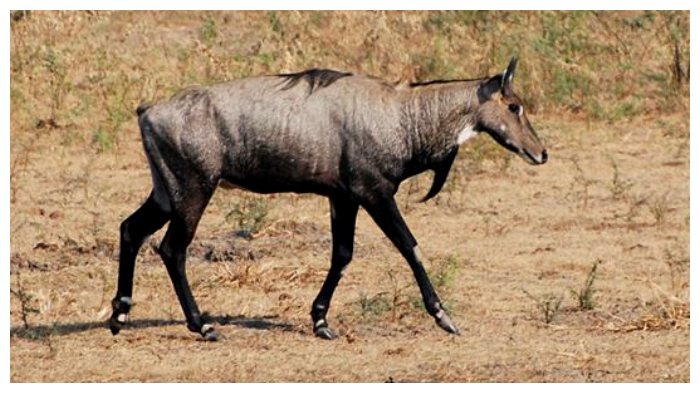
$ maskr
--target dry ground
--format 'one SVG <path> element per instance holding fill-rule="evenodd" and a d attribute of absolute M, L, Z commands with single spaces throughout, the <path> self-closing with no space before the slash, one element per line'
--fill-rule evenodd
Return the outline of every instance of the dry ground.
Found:
<path fill-rule="evenodd" d="M 113 337 L 105 326 L 116 282 L 119 223 L 138 206 L 149 192 L 150 180 L 135 124 L 130 122 L 119 145 L 101 154 L 82 147 L 62 147 L 58 137 L 12 139 L 10 381 L 431 381 L 690 381 L 689 248 L 689 115 L 609 125 L 533 120 L 549 147 L 550 163 L 532 168 L 519 159 L 492 153 L 493 144 L 485 135 L 464 147 L 446 190 L 435 200 L 422 205 L 414 202 L 429 188 L 429 175 L 405 183 L 398 196 L 406 219 L 418 238 L 434 281 L 463 334 L 457 337 L 444 334 L 418 304 L 419 295 L 408 266 L 363 211 L 359 217 L 355 259 L 338 290 L 328 317 L 343 337 L 330 343 L 312 336 L 308 311 L 329 266 L 330 237 L 327 201 L 317 196 L 278 195 L 263 198 L 269 209 L 267 219 L 253 241 L 234 236 L 235 223 L 229 214 L 241 200 L 260 197 L 237 191 L 220 190 L 209 207 L 190 250 L 188 270 L 200 308 L 209 314 L 226 340 L 217 343 L 203 342 L 187 330 L 164 267 L 153 250 L 163 232 L 154 235 L 138 258 L 130 328 Z M 581 290 L 593 265 L 599 260 L 591 310 L 582 310 L 572 292 Z"/>

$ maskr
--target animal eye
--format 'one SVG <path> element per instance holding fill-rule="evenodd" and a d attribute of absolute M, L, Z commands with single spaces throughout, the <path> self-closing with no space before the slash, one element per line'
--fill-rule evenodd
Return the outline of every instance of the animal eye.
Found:
<path fill-rule="evenodd" d="M 509 104 L 509 106 L 508 107 L 511 112 L 517 115 L 519 115 L 520 114 L 521 108 L 519 105 L 515 104 Z"/>

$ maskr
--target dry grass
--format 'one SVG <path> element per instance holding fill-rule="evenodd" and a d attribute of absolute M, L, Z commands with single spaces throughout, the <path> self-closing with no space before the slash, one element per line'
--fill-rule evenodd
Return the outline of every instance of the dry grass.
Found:
<path fill-rule="evenodd" d="M 296 71 L 312 67 L 329 67 L 380 76 L 391 81 L 405 80 L 476 77 L 500 72 L 514 52 L 521 58 L 517 82 L 531 112 L 552 117 L 568 116 L 587 121 L 617 121 L 654 113 L 674 113 L 689 106 L 689 12 L 274 12 L 65 12 L 33 12 L 11 23 L 11 104 L 14 136 L 48 130 L 62 133 L 62 143 L 91 143 L 99 150 L 114 148 L 120 142 L 125 124 L 131 119 L 134 108 L 142 102 L 166 97 L 187 85 L 210 83 L 250 75 Z"/>
<path fill-rule="evenodd" d="M 681 79 L 680 98 L 664 97 L 665 85 L 675 83 L 673 40 L 678 39 L 682 59 L 689 51 L 682 28 L 689 13 L 584 13 L 580 14 L 446 13 L 130 13 L 34 12 L 11 23 L 11 210 L 10 381 L 579 381 L 690 381 L 690 189 L 688 88 Z M 430 176 L 422 175 L 404 184 L 397 196 L 408 223 L 421 243 L 427 267 L 463 333 L 459 338 L 445 335 L 416 303 L 419 294 L 408 266 L 363 211 L 359 215 L 355 257 L 335 296 L 328 319 L 343 335 L 337 342 L 323 342 L 312 336 L 308 311 L 329 267 L 330 241 L 328 201 L 312 195 L 257 195 L 221 190 L 213 198 L 189 252 L 188 274 L 200 305 L 226 338 L 220 343 L 201 342 L 188 331 L 162 262 L 154 251 L 162 231 L 149 240 L 138 257 L 130 328 L 113 338 L 105 326 L 116 284 L 119 223 L 148 195 L 150 179 L 132 111 L 139 101 L 165 96 L 185 85 L 256 73 L 279 72 L 320 65 L 371 73 L 388 77 L 465 77 L 496 71 L 517 45 L 522 36 L 520 89 L 537 111 L 531 119 L 548 146 L 551 162 L 536 169 L 506 155 L 484 135 L 463 148 L 443 194 L 426 204 L 413 203 L 430 185 Z M 595 274 L 595 308 L 583 311 L 578 299 L 565 295 L 548 324 L 533 300 L 580 288 L 596 260 L 605 261 Z M 586 89 L 642 78 L 653 80 L 634 93 L 614 84 L 592 93 Z M 561 19 L 560 39 L 525 25 Z M 586 83 L 561 96 L 568 74 L 589 76 Z M 595 43 L 596 57 L 581 56 L 573 43 Z M 236 233 L 247 220 L 259 225 L 250 237 Z M 264 219 L 247 201 L 264 199 Z M 619 109 L 627 99 L 637 107 Z"/>

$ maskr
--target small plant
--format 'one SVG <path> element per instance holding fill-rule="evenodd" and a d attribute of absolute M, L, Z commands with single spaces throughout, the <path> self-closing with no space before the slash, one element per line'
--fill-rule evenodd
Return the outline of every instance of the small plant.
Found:
<path fill-rule="evenodd" d="M 282 37 L 284 37 L 284 31 L 283 26 L 280 20 L 279 16 L 277 12 L 273 10 L 274 11 L 269 11 L 268 16 L 269 14 L 269 21 L 271 28 L 274 32 Z"/>
<path fill-rule="evenodd" d="M 543 321 L 547 324 L 552 323 L 559 313 L 561 309 L 561 305 L 564 298 L 564 295 L 557 296 L 553 294 L 547 294 L 539 298 L 532 295 L 528 292 L 524 291 L 525 294 L 536 303 L 537 310 L 541 313 Z"/>
<path fill-rule="evenodd" d="M 452 254 L 445 258 L 441 258 L 433 270 L 429 274 L 431 281 L 435 283 L 436 288 L 441 289 L 448 289 L 453 286 L 459 272 L 458 259 L 458 255 Z"/>
<path fill-rule="evenodd" d="M 634 220 L 639 214 L 641 207 L 647 204 L 648 197 L 637 195 L 631 195 L 629 199 L 629 208 L 625 216 L 626 223 L 628 231 L 635 229 Z"/>
<path fill-rule="evenodd" d="M 319 28 L 322 26 L 325 16 L 323 11 L 311 11 L 311 13 L 309 17 L 309 21 L 315 28 Z"/>
<path fill-rule="evenodd" d="M 459 273 L 459 256 L 455 253 L 438 260 L 427 273 L 436 290 L 444 295 L 441 301 L 442 306 L 449 314 L 453 309 L 453 302 L 446 296 L 451 288 L 453 287 Z M 422 296 L 416 294 L 409 296 L 408 302 L 416 309 L 425 309 L 424 302 Z"/>
<path fill-rule="evenodd" d="M 574 177 L 575 183 L 581 184 L 582 191 L 581 189 L 583 207 L 585 210 L 588 206 L 589 196 L 589 187 L 597 182 L 586 177 L 584 172 L 579 163 L 576 157 L 570 159 L 576 171 L 576 176 Z M 573 183 L 572 186 L 573 189 Z"/>
<path fill-rule="evenodd" d="M 210 16 L 205 19 L 203 26 L 199 29 L 199 38 L 202 43 L 208 46 L 212 46 L 215 42 L 219 35 L 217 26 L 215 20 Z"/>
<path fill-rule="evenodd" d="M 397 279 L 395 271 L 391 270 L 387 272 L 388 280 L 392 285 L 391 291 L 383 291 L 371 296 L 367 295 L 363 290 L 360 294 L 359 303 L 361 316 L 381 316 L 389 311 L 391 312 L 390 319 L 395 322 L 406 314 L 406 306 L 413 304 L 413 296 L 405 294 L 410 286 L 401 285 Z"/>
<path fill-rule="evenodd" d="M 571 290 L 571 293 L 578 303 L 579 310 L 593 310 L 596 305 L 594 297 L 596 292 L 594 285 L 597 275 L 597 269 L 602 262 L 599 258 L 593 265 L 585 280 L 583 287 L 579 291 Z"/>
<path fill-rule="evenodd" d="M 106 116 L 101 119 L 99 124 L 93 134 L 92 142 L 100 153 L 109 150 L 117 145 L 119 135 L 122 128 L 128 121 L 132 120 L 133 113 L 133 109 L 126 104 L 131 99 L 130 94 L 133 90 L 134 84 L 124 72 L 115 73 L 115 76 L 105 83 L 105 89 L 102 96 L 105 107 Z"/>
<path fill-rule="evenodd" d="M 56 125 L 58 113 L 63 106 L 63 102 L 70 84 L 66 82 L 68 72 L 63 64 L 60 53 L 52 49 L 50 49 L 44 56 L 43 61 L 43 65 L 49 73 L 50 78 L 48 84 L 50 89 L 49 94 L 51 101 L 50 109 L 51 113 L 47 121 L 51 124 Z"/>
<path fill-rule="evenodd" d="M 271 69 L 274 62 L 275 61 L 275 57 L 273 53 L 272 53 L 265 52 L 258 55 L 259 61 L 262 65 L 264 65 L 265 69 Z"/>
<path fill-rule="evenodd" d="M 233 209 L 226 215 L 226 220 L 234 223 L 239 231 L 247 232 L 253 234 L 261 230 L 266 222 L 269 211 L 269 208 L 267 200 L 262 198 L 247 198 L 234 205 Z"/>
<path fill-rule="evenodd" d="M 670 210 L 668 203 L 668 191 L 667 193 L 652 199 L 647 203 L 648 208 L 654 217 L 657 228 L 661 226 L 667 214 Z"/>
<path fill-rule="evenodd" d="M 674 291 L 680 289 L 679 277 L 690 267 L 690 258 L 686 251 L 683 250 L 674 252 L 672 248 L 666 247 L 664 251 L 663 259 L 670 271 L 671 287 Z"/>
<path fill-rule="evenodd" d="M 115 140 L 114 135 L 104 129 L 105 128 L 100 127 L 93 134 L 92 142 L 97 148 L 98 152 L 103 152 L 109 150 L 114 146 Z"/>
<path fill-rule="evenodd" d="M 618 200 L 622 198 L 633 186 L 634 182 L 628 179 L 624 179 L 618 166 L 614 158 L 610 157 L 611 164 L 613 169 L 613 177 L 611 181 L 610 190 L 613 196 L 613 199 Z"/>
<path fill-rule="evenodd" d="M 391 309 L 393 308 L 386 292 L 381 292 L 376 294 L 372 296 L 368 296 L 365 292 L 360 293 L 360 298 L 359 302 L 361 314 L 363 316 L 372 315 L 376 316 L 380 316 Z"/>
<path fill-rule="evenodd" d="M 10 288 L 11 294 L 16 296 L 20 303 L 20 310 L 21 318 L 23 323 L 24 329 L 29 329 L 29 323 L 28 319 L 30 314 L 39 314 L 39 309 L 33 306 L 34 300 L 34 296 L 29 292 L 24 289 L 19 271 L 17 271 L 17 289 Z"/>

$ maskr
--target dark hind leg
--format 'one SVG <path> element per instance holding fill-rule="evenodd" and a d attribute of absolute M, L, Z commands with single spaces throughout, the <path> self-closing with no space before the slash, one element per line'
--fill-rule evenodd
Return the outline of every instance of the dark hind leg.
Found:
<path fill-rule="evenodd" d="M 329 328 L 326 317 L 333 294 L 341 278 L 344 269 L 352 259 L 354 236 L 357 215 L 359 204 L 340 198 L 333 198 L 330 200 L 331 206 L 331 221 L 333 242 L 331 266 L 326 279 L 318 295 L 313 303 L 311 314 L 314 333 L 319 337 L 326 339 L 334 339 L 339 336 Z"/>
<path fill-rule="evenodd" d="M 186 274 L 186 251 L 193 238 L 200 219 L 214 191 L 215 186 L 204 186 L 198 182 L 189 182 L 188 187 L 183 189 L 183 196 L 180 201 L 174 201 L 171 216 L 172 218 L 164 238 L 159 248 L 159 252 L 164 262 L 187 321 L 187 326 L 190 331 L 200 333 L 206 340 L 215 341 L 219 339 L 219 335 L 211 325 L 204 322 L 189 285 Z"/>
<path fill-rule="evenodd" d="M 118 287 L 116 295 L 112 302 L 113 312 L 109 321 L 111 333 L 117 335 L 125 323 L 131 307 L 135 259 L 142 244 L 147 237 L 161 228 L 169 219 L 169 213 L 157 202 L 155 189 L 143 205 L 124 221 L 120 227 L 120 242 Z"/>

